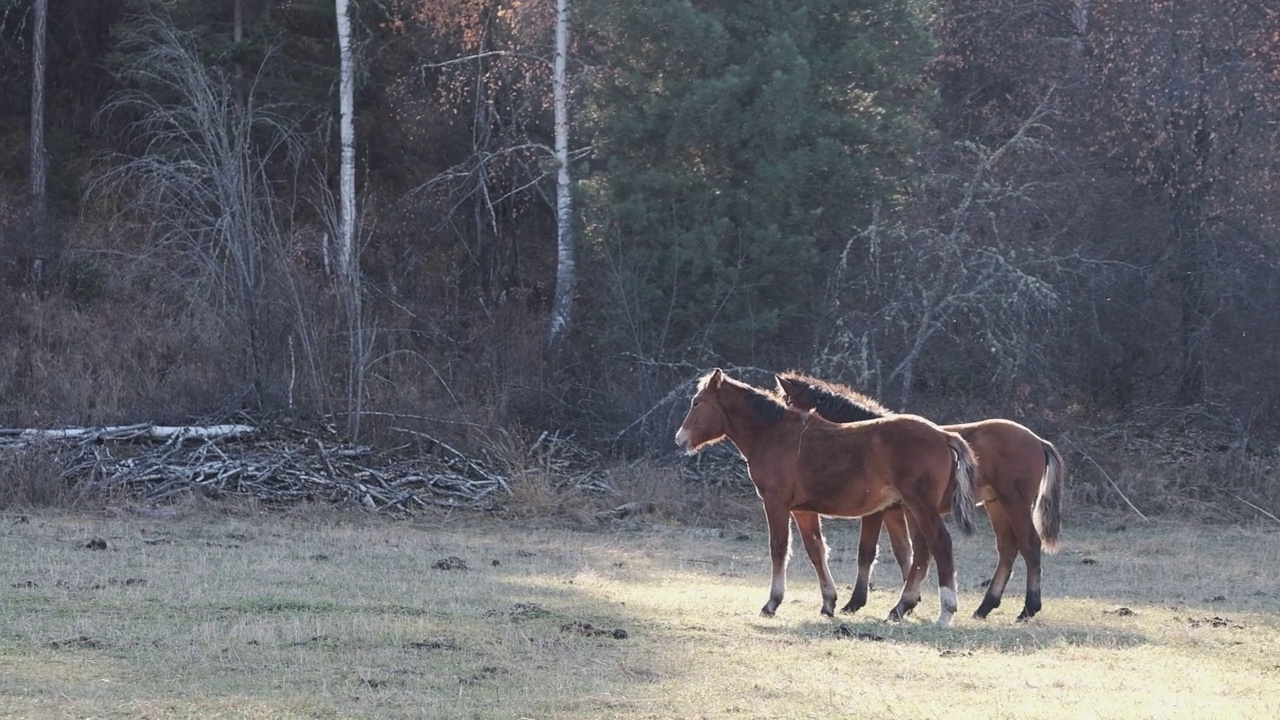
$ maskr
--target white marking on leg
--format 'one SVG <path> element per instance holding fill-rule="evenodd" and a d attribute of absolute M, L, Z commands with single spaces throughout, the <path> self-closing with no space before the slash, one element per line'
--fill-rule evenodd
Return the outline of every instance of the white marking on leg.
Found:
<path fill-rule="evenodd" d="M 770 597 L 773 599 L 781 600 L 785 593 L 785 573 L 775 573 L 772 580 L 771 591 Z"/>
<path fill-rule="evenodd" d="M 939 592 L 941 611 L 937 623 L 939 626 L 946 627 L 950 625 L 958 606 L 956 592 L 951 587 L 941 586 Z"/>
<path fill-rule="evenodd" d="M 821 590 L 824 601 L 831 599 L 833 603 L 837 593 L 836 586 L 829 565 L 829 546 L 823 537 L 821 548 L 820 578 Z"/>

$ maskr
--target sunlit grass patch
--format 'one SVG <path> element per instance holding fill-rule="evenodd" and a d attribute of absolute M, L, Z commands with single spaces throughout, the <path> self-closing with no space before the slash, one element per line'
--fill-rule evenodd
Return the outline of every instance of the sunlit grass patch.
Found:
<path fill-rule="evenodd" d="M 1070 529 L 1063 552 L 1045 559 L 1045 609 L 1029 623 L 1014 622 L 1021 600 L 1020 571 L 1010 582 L 1004 605 L 983 622 L 970 618 L 995 559 L 989 536 L 958 540 L 961 611 L 951 629 L 934 626 L 938 596 L 932 577 L 920 607 L 903 623 L 883 619 L 898 596 L 898 571 L 891 563 L 878 565 L 868 606 L 857 614 L 823 618 L 815 574 L 802 552 L 791 559 L 787 596 L 774 619 L 758 615 L 768 593 L 769 569 L 762 528 L 686 528 L 656 525 L 586 531 L 544 525 L 480 522 L 204 517 L 172 522 L 48 515 L 0 525 L 0 593 L 0 715 L 40 717 L 564 717 L 591 718 L 742 717 L 828 717 L 856 711 L 870 717 L 922 717 L 944 708 L 949 717 L 1271 717 L 1278 708 L 1271 689 L 1280 678 L 1280 582 L 1273 531 L 1184 527 Z M 828 532 L 842 602 L 855 573 L 856 523 L 830 522 Z M 91 537 L 105 538 L 107 550 L 87 549 Z"/>

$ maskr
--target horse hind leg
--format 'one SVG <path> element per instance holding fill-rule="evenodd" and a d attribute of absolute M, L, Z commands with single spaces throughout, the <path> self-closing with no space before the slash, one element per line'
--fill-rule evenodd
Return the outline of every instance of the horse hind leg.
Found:
<path fill-rule="evenodd" d="M 1027 521 L 1021 524 L 1022 529 L 1018 537 L 1018 546 L 1026 564 L 1027 578 L 1026 594 L 1023 609 L 1017 618 L 1018 621 L 1024 621 L 1032 617 L 1041 610 L 1041 561 L 1042 543 L 1028 512 Z"/>
<path fill-rule="evenodd" d="M 936 622 L 939 626 L 946 627 L 950 625 L 958 607 L 957 585 L 952 540 L 940 516 L 938 516 L 929 545 L 929 549 L 936 562 L 938 574 L 940 613 Z"/>
<path fill-rule="evenodd" d="M 903 581 L 906 582 L 913 562 L 913 544 L 911 539 L 905 510 L 899 507 L 885 513 L 885 522 L 890 538 L 890 544 L 902 575 Z"/>
<path fill-rule="evenodd" d="M 866 605 L 869 591 L 869 580 L 874 563 L 877 556 L 879 535 L 886 513 L 878 512 L 861 518 L 858 552 L 858 574 L 850 600 L 841 610 L 842 613 L 853 613 Z"/>
<path fill-rule="evenodd" d="M 927 518 L 921 523 L 914 513 L 908 522 L 912 543 L 913 554 L 909 571 L 905 574 L 903 587 L 898 602 L 889 614 L 890 621 L 900 621 L 912 612 L 921 600 L 923 580 L 927 577 L 929 565 L 932 558 L 931 548 L 932 544 L 923 529 L 929 525 Z"/>
<path fill-rule="evenodd" d="M 987 587 L 983 600 L 972 616 L 976 619 L 985 619 L 990 612 L 1001 605 L 1002 596 L 1012 572 L 1013 566 L 1017 556 L 1019 543 L 1013 525 L 1004 508 L 997 500 L 986 501 L 985 506 L 995 535 L 998 555 L 997 567 Z"/>
<path fill-rule="evenodd" d="M 956 575 L 951 537 L 936 509 L 925 507 L 909 508 L 915 559 L 912 568 L 912 579 L 904 589 L 903 601 L 913 597 L 918 604 L 921 592 L 920 587 L 927 572 L 930 555 L 936 561 L 938 576 L 940 612 L 936 622 L 939 626 L 946 627 L 950 625 L 958 608 L 956 585 Z M 920 558 L 921 554 L 925 556 L 924 563 Z"/>

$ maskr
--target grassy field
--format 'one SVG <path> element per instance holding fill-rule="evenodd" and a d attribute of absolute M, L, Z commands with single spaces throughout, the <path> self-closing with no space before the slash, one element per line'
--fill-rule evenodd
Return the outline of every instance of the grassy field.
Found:
<path fill-rule="evenodd" d="M 28 718 L 808 718 L 1280 717 L 1280 533 L 1274 529 L 1102 523 L 1064 528 L 1065 549 L 1045 562 L 1044 612 L 1028 624 L 1012 622 L 1021 606 L 1022 572 L 1012 580 L 1003 605 L 985 622 L 969 619 L 995 560 L 989 533 L 958 539 L 962 611 L 951 629 L 936 629 L 937 596 L 933 580 L 916 616 L 898 625 L 882 620 L 896 598 L 895 567 L 878 566 L 870 606 L 858 615 L 824 619 L 812 569 L 796 541 L 787 597 L 774 620 L 757 616 L 769 588 L 763 521 L 725 529 L 651 525 L 586 530 L 455 516 L 396 520 L 326 514 L 294 516 L 204 514 L 166 521 L 122 515 L 9 514 L 0 518 L 0 716 Z M 826 526 L 844 603 L 854 574 L 855 522 L 831 521 Z"/>

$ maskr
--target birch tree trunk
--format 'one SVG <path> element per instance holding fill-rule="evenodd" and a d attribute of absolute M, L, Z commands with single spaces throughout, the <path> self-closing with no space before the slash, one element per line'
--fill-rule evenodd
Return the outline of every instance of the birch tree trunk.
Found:
<path fill-rule="evenodd" d="M 338 232 L 338 252 L 337 265 L 339 276 L 338 286 L 345 309 L 348 335 L 347 434 L 353 440 L 359 437 L 362 413 L 363 383 L 370 342 L 364 326 L 362 295 L 357 254 L 355 215 L 356 211 L 355 184 L 356 169 L 354 127 L 354 64 L 349 0 L 335 0 L 340 58 L 340 114 L 339 121 L 341 145 Z"/>
<path fill-rule="evenodd" d="M 29 209 L 35 236 L 40 239 L 31 268 L 33 278 L 37 283 L 41 280 L 43 259 L 48 250 L 46 205 L 47 165 L 44 137 L 44 112 L 45 78 L 47 61 L 46 52 L 47 0 L 35 0 L 33 11 L 31 116 L 30 127 Z"/>
<path fill-rule="evenodd" d="M 355 212 L 355 154 L 353 116 L 354 96 L 354 61 L 352 55 L 352 30 L 348 0 L 335 0 L 340 58 L 340 81 L 339 86 L 340 108 L 340 139 L 341 143 L 339 209 L 338 270 L 344 281 L 349 278 L 354 256 Z"/>
<path fill-rule="evenodd" d="M 568 145 L 569 128 L 566 71 L 570 18 L 569 0 L 557 0 L 557 16 L 555 34 L 555 52 L 553 68 L 553 87 L 555 154 L 558 167 L 557 180 L 557 235 L 558 257 L 556 284 L 549 329 L 549 346 L 555 350 L 568 335 L 572 325 L 573 301 L 577 280 Z"/>

